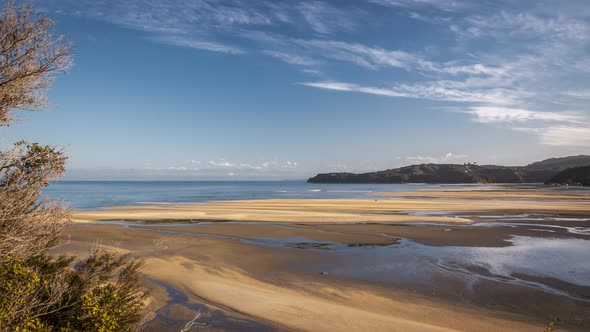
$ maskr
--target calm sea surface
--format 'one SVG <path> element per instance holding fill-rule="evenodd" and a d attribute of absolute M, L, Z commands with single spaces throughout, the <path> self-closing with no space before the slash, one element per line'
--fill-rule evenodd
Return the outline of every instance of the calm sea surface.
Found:
<path fill-rule="evenodd" d="M 146 205 L 174 203 L 187 203 L 217 200 L 279 198 L 353 198 L 366 197 L 376 192 L 393 191 L 413 191 L 434 188 L 452 187 L 457 188 L 462 186 L 411 184 L 311 184 L 303 181 L 159 181 L 64 181 L 51 184 L 44 192 L 50 198 L 63 201 L 73 208 L 80 209 L 88 209 L 111 206 Z M 477 186 L 477 188 L 485 188 L 490 186 Z"/>

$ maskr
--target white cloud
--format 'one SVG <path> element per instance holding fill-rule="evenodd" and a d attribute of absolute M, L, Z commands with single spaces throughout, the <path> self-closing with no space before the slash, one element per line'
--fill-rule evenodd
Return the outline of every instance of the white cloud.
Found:
<path fill-rule="evenodd" d="M 274 160 L 258 162 L 233 162 L 221 159 L 223 160 L 211 160 L 207 162 L 207 167 L 201 167 L 201 169 L 222 169 L 234 171 L 243 170 L 252 170 L 256 171 L 265 170 L 280 170 L 293 169 L 298 167 L 298 163 L 293 161 L 288 160 L 284 161 L 280 160 Z M 190 167 L 184 166 L 178 166 L 168 167 L 168 169 L 181 170 L 190 170 L 194 169 Z M 189 164 L 201 164 L 193 160 Z"/>
<path fill-rule="evenodd" d="M 330 90 L 356 92 L 384 96 L 435 100 L 440 101 L 469 102 L 479 102 L 497 104 L 506 104 L 513 101 L 515 92 L 504 89 L 463 89 L 452 87 L 452 84 L 444 84 L 444 82 L 428 82 L 411 85 L 399 85 L 389 88 L 367 86 L 363 86 L 352 83 L 336 82 L 311 82 L 301 83 L 301 85 Z"/>
<path fill-rule="evenodd" d="M 504 76 L 508 75 L 505 69 L 506 68 L 490 66 L 478 63 L 477 64 L 453 66 L 453 65 L 443 67 L 439 69 L 439 71 L 447 73 L 456 75 L 461 74 L 480 75 L 495 76 Z"/>
<path fill-rule="evenodd" d="M 102 19 L 106 19 L 111 22 L 142 30 L 153 31 L 158 31 L 163 28 L 186 31 L 191 30 L 198 26 L 203 27 L 208 27 L 212 26 L 223 27 L 257 25 L 272 25 L 276 18 L 269 12 L 256 6 L 249 6 L 244 1 L 224 0 L 211 1 L 207 0 L 195 1 L 180 1 L 129 0 L 120 2 L 80 1 L 73 6 L 78 14 L 92 16 Z"/>
<path fill-rule="evenodd" d="M 223 167 L 225 168 L 230 167 L 235 167 L 236 165 L 232 163 L 225 161 L 209 161 L 209 163 L 211 166 L 218 167 Z"/>
<path fill-rule="evenodd" d="M 410 97 L 406 95 L 389 89 L 372 87 L 368 87 L 360 86 L 355 84 L 338 82 L 311 82 L 307 83 L 301 83 L 301 85 L 318 88 L 331 90 L 342 91 L 346 91 L 364 93 L 384 96 L 395 97 Z"/>
<path fill-rule="evenodd" d="M 481 88 L 474 86 L 470 86 L 469 82 L 458 82 L 442 80 L 440 81 L 435 81 L 412 84 L 402 84 L 395 87 L 396 90 L 414 98 L 426 99 L 442 101 L 449 101 L 467 103 L 484 103 L 496 105 L 504 105 L 513 103 L 527 93 L 520 91 L 497 87 L 491 88 Z"/>
<path fill-rule="evenodd" d="M 458 11 L 464 9 L 468 7 L 468 3 L 462 0 L 368 0 L 370 2 L 384 6 L 394 7 L 398 7 L 413 8 L 418 9 L 426 7 L 431 7 L 436 8 L 440 10 L 452 12 L 453 11 Z"/>
<path fill-rule="evenodd" d="M 296 39 L 292 41 L 304 49 L 303 50 L 328 59 L 352 63 L 362 67 L 375 70 L 382 68 L 396 68 L 403 69 L 407 71 L 417 71 L 422 73 L 431 74 L 468 75 L 497 77 L 508 76 L 508 68 L 480 63 L 461 64 L 456 62 L 446 63 L 436 63 L 421 56 L 400 50 L 390 50 L 379 47 L 373 47 L 358 43 L 354 43 L 331 40 L 313 40 Z"/>
<path fill-rule="evenodd" d="M 183 166 L 178 166 L 180 167 L 175 166 L 171 166 L 166 169 L 171 170 L 176 170 L 183 171 L 188 170 L 188 168 Z"/>
<path fill-rule="evenodd" d="M 541 130 L 540 135 L 542 144 L 558 146 L 575 146 L 587 148 L 590 147 L 590 128 L 586 127 L 564 126 L 550 126 Z"/>
<path fill-rule="evenodd" d="M 353 28 L 355 24 L 353 19 L 343 10 L 332 6 L 325 2 L 317 1 L 312 1 L 310 2 L 300 2 L 296 7 L 309 25 L 315 32 L 322 34 L 327 34 L 333 32 L 333 30 L 349 30 Z"/>
<path fill-rule="evenodd" d="M 155 40 L 166 43 L 218 52 L 237 53 L 235 47 L 229 47 L 217 39 L 221 37 L 231 37 L 237 34 L 249 31 L 255 32 L 262 28 L 282 25 L 297 29 L 305 29 L 324 34 L 342 30 L 351 30 L 359 19 L 345 10 L 322 1 L 299 1 L 296 5 L 289 1 L 280 2 L 274 1 L 218 0 L 172 1 L 140 0 L 113 1 L 97 0 L 64 0 L 44 1 L 38 0 L 41 7 L 62 14 L 87 17 L 131 28 L 156 34 Z"/>
<path fill-rule="evenodd" d="M 204 50 L 232 54 L 240 54 L 245 52 L 240 48 L 220 43 L 203 40 L 199 40 L 188 37 L 178 36 L 167 36 L 162 35 L 153 38 L 153 40 L 167 44 Z"/>
<path fill-rule="evenodd" d="M 265 50 L 263 53 L 289 64 L 304 66 L 313 66 L 318 64 L 318 61 L 315 60 L 308 57 L 299 55 L 276 51 L 269 50 Z"/>
<path fill-rule="evenodd" d="M 408 16 L 409 17 L 416 20 L 426 22 L 432 24 L 448 24 L 451 20 L 452 19 L 448 17 L 434 16 L 427 16 L 423 14 L 416 12 L 410 12 L 409 11 Z"/>
<path fill-rule="evenodd" d="M 577 89 L 573 90 L 565 91 L 561 92 L 561 94 L 566 96 L 573 97 L 579 99 L 590 99 L 590 89 Z"/>
<path fill-rule="evenodd" d="M 385 67 L 399 68 L 408 70 L 415 69 L 429 71 L 437 71 L 436 67 L 432 62 L 425 60 L 418 56 L 399 50 L 389 50 L 378 47 L 372 47 L 358 43 L 354 43 L 331 40 L 314 40 L 296 39 L 292 41 L 304 49 L 325 58 L 340 61 L 349 62 L 370 69 L 387 68 Z"/>
<path fill-rule="evenodd" d="M 318 70 L 314 69 L 313 69 L 306 68 L 302 69 L 302 72 L 313 75 L 319 75 L 322 73 Z"/>
<path fill-rule="evenodd" d="M 514 128 L 514 130 L 532 133 L 538 136 L 541 144 L 553 146 L 564 146 L 577 147 L 589 149 L 590 145 L 590 127 L 566 125 L 554 125 L 540 128 L 524 128 L 520 127 Z"/>
<path fill-rule="evenodd" d="M 456 76 L 461 75 L 490 76 L 500 76 L 505 75 L 506 68 L 478 63 L 463 63 L 459 62 L 437 63 L 418 55 L 401 50 L 393 50 L 375 46 L 370 46 L 360 43 L 348 42 L 326 39 L 311 39 L 291 38 L 258 31 L 256 32 L 244 32 L 242 36 L 261 44 L 266 48 L 263 53 L 282 60 L 287 63 L 306 66 L 320 63 L 319 58 L 324 60 L 351 64 L 375 71 L 388 68 L 399 69 L 409 72 L 431 75 L 435 74 Z"/>
<path fill-rule="evenodd" d="M 503 11 L 495 15 L 477 16 L 471 16 L 466 19 L 467 24 L 462 29 L 455 25 L 455 31 L 460 32 L 467 36 L 478 37 L 489 36 L 500 39 L 513 38 L 536 38 L 545 40 L 550 39 L 566 39 L 572 41 L 580 41 L 587 40 L 590 29 L 588 23 L 569 17 L 560 16 L 548 17 L 543 17 L 530 13 L 514 13 Z"/>
<path fill-rule="evenodd" d="M 221 179 L 229 177 L 243 179 L 303 179 L 312 175 L 316 172 L 300 168 L 300 163 L 290 160 L 273 159 L 263 161 L 241 162 L 231 161 L 224 159 L 206 161 L 192 160 L 186 160 L 171 166 L 161 167 L 150 165 L 134 174 L 125 174 L 131 178 L 142 177 L 140 178 L 183 179 Z"/>
<path fill-rule="evenodd" d="M 509 123 L 533 121 L 560 122 L 577 123 L 582 119 L 580 115 L 562 112 L 547 112 L 533 111 L 524 109 L 497 107 L 479 106 L 477 107 L 472 107 L 464 113 L 468 113 L 474 115 L 474 121 L 482 123 L 498 123 L 505 122 Z"/>
<path fill-rule="evenodd" d="M 465 162 L 468 155 L 462 154 L 449 153 L 439 156 L 415 156 L 405 157 L 399 158 L 405 160 L 405 163 L 415 164 L 416 163 L 440 163 L 461 162 Z"/>

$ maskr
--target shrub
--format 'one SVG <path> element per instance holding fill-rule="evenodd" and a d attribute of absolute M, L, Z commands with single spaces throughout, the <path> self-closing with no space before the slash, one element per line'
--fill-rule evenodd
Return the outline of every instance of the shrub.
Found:
<path fill-rule="evenodd" d="M 140 290 L 140 277 L 139 270 L 143 261 L 113 254 L 105 251 L 95 250 L 84 260 L 72 267 L 73 258 L 63 256 L 55 258 L 44 255 L 33 257 L 26 260 L 6 256 L 0 263 L 0 331 L 96 331 L 105 332 L 134 330 L 141 319 L 141 314 L 144 304 L 145 293 Z"/>

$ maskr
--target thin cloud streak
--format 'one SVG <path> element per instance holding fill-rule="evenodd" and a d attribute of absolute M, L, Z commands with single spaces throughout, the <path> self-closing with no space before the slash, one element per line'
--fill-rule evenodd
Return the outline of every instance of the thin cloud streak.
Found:
<path fill-rule="evenodd" d="M 335 82 L 310 82 L 308 83 L 299 83 L 302 85 L 317 88 L 339 91 L 344 91 L 364 93 L 392 97 L 412 97 L 392 90 L 387 89 L 372 87 L 365 87 L 354 84 L 349 83 Z"/>
<path fill-rule="evenodd" d="M 452 12 L 457 11 L 463 10 L 469 6 L 467 2 L 460 0 L 369 0 L 369 2 L 380 5 L 390 7 L 398 7 L 418 9 L 425 8 L 435 8 L 444 11 Z"/>
<path fill-rule="evenodd" d="M 564 146 L 573 147 L 588 148 L 590 145 L 590 127 L 575 126 L 567 125 L 554 125 L 540 128 L 528 127 L 518 127 L 512 128 L 516 131 L 531 133 L 537 135 L 541 144 L 552 146 L 566 147 Z"/>
<path fill-rule="evenodd" d="M 329 34 L 338 30 L 353 30 L 356 24 L 355 20 L 345 11 L 328 4 L 329 3 L 319 1 L 300 2 L 296 7 L 309 25 L 316 33 L 323 34 Z"/>
<path fill-rule="evenodd" d="M 469 110 L 464 112 L 474 116 L 474 121 L 482 123 L 509 123 L 535 121 L 556 122 L 579 123 L 582 119 L 581 115 L 577 114 L 550 112 L 543 112 L 512 108 L 494 107 L 483 107 L 473 107 Z"/>
<path fill-rule="evenodd" d="M 263 53 L 277 59 L 289 64 L 303 66 L 314 66 L 319 64 L 318 61 L 305 56 L 303 56 L 276 51 L 270 50 L 264 50 Z"/>
<path fill-rule="evenodd" d="M 391 88 L 387 88 L 368 86 L 363 86 L 352 83 L 338 82 L 326 81 L 328 82 L 310 82 L 300 83 L 301 85 L 328 90 L 344 91 L 378 95 L 383 96 L 434 100 L 439 101 L 462 102 L 474 102 L 500 104 L 508 103 L 514 99 L 510 91 L 504 89 L 470 90 L 463 90 L 445 86 L 436 82 L 428 82 L 424 84 L 408 85 L 399 85 Z"/>
<path fill-rule="evenodd" d="M 189 37 L 175 36 L 164 36 L 162 35 L 157 37 L 151 38 L 155 41 L 167 44 L 172 45 L 216 52 L 231 54 L 240 54 L 245 53 L 242 49 L 232 46 L 210 41 L 194 39 Z"/>

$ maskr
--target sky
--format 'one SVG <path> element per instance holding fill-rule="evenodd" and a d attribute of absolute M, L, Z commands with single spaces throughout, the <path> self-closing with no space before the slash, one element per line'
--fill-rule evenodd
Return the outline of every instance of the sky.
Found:
<path fill-rule="evenodd" d="M 18 121 L 0 133 L 0 144 L 5 145 L 20 139 L 59 146 L 69 157 L 65 179 L 112 180 L 135 179 L 172 180 L 257 180 L 304 179 L 319 172 L 339 171 L 364 172 L 428 162 L 521 165 L 551 157 L 590 153 L 590 2 L 586 0 L 557 1 L 459 0 L 154 0 L 36 0 L 34 6 L 57 22 L 56 29 L 74 44 L 74 68 L 58 78 L 49 94 L 51 109 L 41 113 L 20 112 Z"/>

